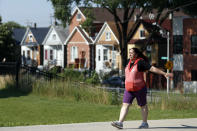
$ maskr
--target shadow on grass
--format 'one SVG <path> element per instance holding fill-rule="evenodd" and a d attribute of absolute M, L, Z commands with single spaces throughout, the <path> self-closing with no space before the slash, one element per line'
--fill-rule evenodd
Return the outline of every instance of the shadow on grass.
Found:
<path fill-rule="evenodd" d="M 31 93 L 32 91 L 32 89 L 31 89 L 24 91 L 20 90 L 20 88 L 16 88 L 16 86 L 12 84 L 8 84 L 8 82 L 5 87 L 5 88 L 0 89 L 0 98 L 16 97 L 25 96 Z"/>

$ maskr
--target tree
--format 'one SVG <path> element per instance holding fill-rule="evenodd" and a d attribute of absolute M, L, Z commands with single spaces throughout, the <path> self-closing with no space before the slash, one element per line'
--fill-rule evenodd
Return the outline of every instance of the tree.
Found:
<path fill-rule="evenodd" d="M 22 26 L 19 24 L 13 21 L 9 21 L 5 23 L 4 22 L 4 26 L 7 26 L 9 30 L 12 30 L 14 28 L 24 28 L 26 27 Z"/>
<path fill-rule="evenodd" d="M 1 16 L 0 18 L 0 63 L 5 57 L 6 59 L 6 61 L 15 61 L 17 56 L 16 55 L 16 47 L 14 39 L 12 37 L 12 28 L 15 27 L 23 27 L 18 24 L 14 22 L 10 22 L 4 23 L 1 22 Z"/>
<path fill-rule="evenodd" d="M 81 23 L 83 29 L 84 28 L 86 31 L 87 32 L 90 34 L 92 34 L 94 31 L 94 27 L 93 22 L 95 18 L 94 17 L 91 11 L 91 9 L 90 11 L 88 7 L 87 9 L 85 9 L 84 13 L 86 17 L 86 20 L 85 21 Z"/>
<path fill-rule="evenodd" d="M 161 25 L 166 19 L 169 15 L 169 14 L 173 12 L 176 7 L 183 4 L 183 2 L 179 0 L 140 0 L 142 1 L 136 0 L 50 0 L 52 3 L 54 7 L 55 11 L 55 16 L 63 22 L 65 23 L 69 21 L 69 20 L 71 9 L 73 2 L 74 2 L 78 5 L 84 6 L 88 5 L 89 6 L 93 6 L 98 5 L 96 6 L 104 8 L 106 9 L 112 14 L 114 18 L 114 22 L 116 23 L 116 27 L 119 33 L 119 41 L 120 51 L 122 59 L 122 65 L 126 67 L 127 51 L 127 44 L 130 40 L 134 34 L 137 27 L 141 20 L 141 16 L 145 15 L 151 12 L 155 11 L 157 12 L 153 12 L 156 14 L 154 21 L 158 24 Z M 158 28 L 155 27 L 149 35 L 148 40 L 144 47 L 145 47 L 149 44 L 149 40 L 151 40 L 153 36 L 154 32 L 158 32 Z M 132 27 L 133 28 L 128 29 L 128 25 L 131 18 L 136 16 L 136 12 L 138 12 L 137 15 L 136 20 Z M 118 14 L 118 10 L 123 10 L 123 18 L 121 18 Z"/>

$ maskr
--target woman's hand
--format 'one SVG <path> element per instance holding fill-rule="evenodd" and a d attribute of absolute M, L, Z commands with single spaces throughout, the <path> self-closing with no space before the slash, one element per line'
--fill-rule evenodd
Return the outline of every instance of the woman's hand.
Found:
<path fill-rule="evenodd" d="M 173 77 L 173 73 L 165 73 L 165 75 L 164 75 L 166 78 L 171 77 L 172 78 Z"/>

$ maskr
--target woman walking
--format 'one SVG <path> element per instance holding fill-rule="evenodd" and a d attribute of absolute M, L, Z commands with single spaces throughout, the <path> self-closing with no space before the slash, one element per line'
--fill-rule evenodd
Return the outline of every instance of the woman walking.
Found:
<path fill-rule="evenodd" d="M 171 73 L 166 73 L 159 69 L 155 67 L 150 65 L 146 56 L 144 56 L 142 52 L 140 52 L 138 48 L 132 48 L 129 50 L 129 54 L 130 58 L 127 65 L 125 69 L 125 90 L 123 98 L 123 102 L 122 107 L 120 113 L 119 120 L 111 123 L 114 127 L 121 129 L 123 128 L 123 122 L 128 112 L 129 108 L 129 107 L 132 103 L 135 97 L 137 101 L 137 104 L 141 107 L 142 123 L 139 127 L 140 128 L 149 128 L 149 126 L 147 122 L 148 113 L 148 109 L 146 96 L 147 94 L 147 90 L 144 79 L 144 72 L 146 71 L 150 71 L 159 74 L 164 75 L 167 79 L 167 77 L 171 77 L 174 75 Z"/>

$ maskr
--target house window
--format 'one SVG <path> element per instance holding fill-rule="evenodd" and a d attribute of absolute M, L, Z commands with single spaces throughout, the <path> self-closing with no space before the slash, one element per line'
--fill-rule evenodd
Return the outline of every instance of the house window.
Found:
<path fill-rule="evenodd" d="M 49 51 L 45 50 L 45 60 L 49 59 L 48 58 L 48 52 Z"/>
<path fill-rule="evenodd" d="M 35 61 L 37 56 L 37 51 L 35 50 L 33 51 L 34 59 Z"/>
<path fill-rule="evenodd" d="M 100 48 L 98 51 L 98 61 L 100 61 L 101 55 Z"/>
<path fill-rule="evenodd" d="M 25 57 L 25 51 L 23 51 L 23 57 Z"/>
<path fill-rule="evenodd" d="M 53 60 L 53 50 L 50 50 L 50 60 Z"/>
<path fill-rule="evenodd" d="M 108 32 L 107 30 L 106 35 L 106 41 L 112 40 L 111 39 L 111 32 Z"/>
<path fill-rule="evenodd" d="M 71 62 L 74 62 L 75 59 L 78 58 L 78 51 L 77 47 L 73 46 L 71 48 Z"/>
<path fill-rule="evenodd" d="M 191 38 L 191 54 L 197 54 L 197 35 L 192 35 Z"/>
<path fill-rule="evenodd" d="M 80 21 L 81 19 L 81 14 L 79 12 L 77 15 L 77 21 Z"/>
<path fill-rule="evenodd" d="M 30 60 L 30 50 L 27 50 L 27 59 Z"/>
<path fill-rule="evenodd" d="M 197 81 L 197 70 L 191 70 L 191 80 L 193 81 Z"/>
<path fill-rule="evenodd" d="M 182 54 L 183 52 L 183 36 L 181 35 L 177 35 L 173 36 L 173 53 L 176 54 Z"/>
<path fill-rule="evenodd" d="M 108 60 L 108 49 L 104 49 L 103 52 L 104 52 L 103 56 L 103 60 Z"/>
<path fill-rule="evenodd" d="M 56 40 L 56 34 L 53 34 L 52 39 L 55 40 Z"/>
<path fill-rule="evenodd" d="M 140 30 L 140 39 L 145 39 L 145 30 Z"/>
<path fill-rule="evenodd" d="M 33 42 L 33 35 L 31 33 L 29 36 L 29 42 Z"/>

